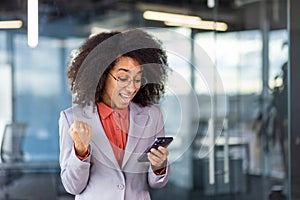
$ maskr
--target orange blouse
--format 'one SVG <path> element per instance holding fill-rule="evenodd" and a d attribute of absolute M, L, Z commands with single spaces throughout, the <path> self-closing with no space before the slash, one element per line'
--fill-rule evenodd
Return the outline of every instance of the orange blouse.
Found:
<path fill-rule="evenodd" d="M 111 144 L 113 151 L 118 162 L 121 167 L 121 165 L 123 160 L 125 148 L 126 148 L 127 139 L 129 126 L 129 110 L 128 108 L 124 109 L 113 109 L 108 106 L 102 102 L 98 102 L 97 105 L 98 112 L 101 120 L 101 122 L 107 137 Z"/>

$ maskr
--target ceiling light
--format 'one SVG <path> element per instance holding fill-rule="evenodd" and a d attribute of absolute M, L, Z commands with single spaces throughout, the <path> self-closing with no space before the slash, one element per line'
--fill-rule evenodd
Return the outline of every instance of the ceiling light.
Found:
<path fill-rule="evenodd" d="M 222 22 L 207 21 L 201 20 L 203 21 L 199 21 L 195 24 L 183 23 L 177 23 L 165 21 L 165 25 L 170 26 L 180 26 L 192 28 L 197 29 L 208 30 L 225 31 L 228 29 L 228 25 L 226 23 Z"/>
<path fill-rule="evenodd" d="M 17 29 L 22 27 L 23 23 L 21 20 L 7 20 L 5 21 L 0 21 L 0 29 Z"/>
<path fill-rule="evenodd" d="M 150 20 L 161 21 L 165 23 L 165 25 L 172 26 L 180 26 L 198 29 L 208 30 L 225 31 L 229 28 L 228 27 L 226 23 L 222 22 L 207 21 L 203 20 L 198 16 L 194 16 L 178 14 L 162 12 L 154 11 L 145 11 L 143 15 L 144 19 Z"/>
<path fill-rule="evenodd" d="M 38 0 L 30 0 L 26 1 L 28 2 L 27 6 L 28 6 L 27 14 L 28 18 L 28 28 L 27 33 L 28 41 L 28 45 L 33 48 L 37 46 L 38 44 L 39 33 L 38 28 Z"/>
<path fill-rule="evenodd" d="M 214 8 L 215 6 L 215 0 L 207 0 L 207 6 L 210 8 Z"/>
<path fill-rule="evenodd" d="M 184 15 L 180 14 L 175 14 L 163 12 L 151 11 L 145 11 L 143 15 L 144 19 L 150 20 L 161 21 L 165 21 L 177 23 L 188 23 L 192 24 L 196 23 L 201 20 L 201 18 L 197 16 Z"/>

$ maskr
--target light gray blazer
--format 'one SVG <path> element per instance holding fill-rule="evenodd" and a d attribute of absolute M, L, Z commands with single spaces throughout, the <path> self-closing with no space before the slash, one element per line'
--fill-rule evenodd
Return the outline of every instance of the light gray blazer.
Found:
<path fill-rule="evenodd" d="M 119 165 L 115 157 L 109 141 L 107 138 L 103 128 L 95 105 L 85 107 L 75 106 L 61 112 L 59 121 L 60 143 L 60 162 L 62 182 L 67 192 L 76 195 L 75 200 L 124 200 L 150 200 L 148 186 L 155 188 L 160 188 L 166 185 L 169 177 L 169 166 L 167 167 L 166 174 L 162 175 L 155 175 L 151 169 L 149 162 L 145 163 L 138 162 L 137 159 L 141 154 L 153 141 L 156 136 L 164 136 L 164 121 L 159 107 L 155 105 L 146 107 L 141 107 L 134 103 L 130 103 L 130 123 L 127 143 L 122 166 Z M 92 140 L 90 144 L 90 156 L 82 161 L 76 157 L 74 149 L 74 144 L 68 132 L 70 126 L 74 120 L 80 120 L 85 122 L 92 126 Z"/>

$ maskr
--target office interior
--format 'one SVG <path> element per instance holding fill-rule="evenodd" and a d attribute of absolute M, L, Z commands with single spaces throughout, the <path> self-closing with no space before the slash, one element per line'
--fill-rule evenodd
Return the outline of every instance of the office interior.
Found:
<path fill-rule="evenodd" d="M 68 60 L 84 40 L 94 34 L 105 31 L 138 28 L 145 30 L 161 40 L 167 52 L 171 70 L 166 87 L 166 94 L 159 104 L 164 114 L 166 135 L 174 137 L 174 142 L 169 146 L 171 174 L 169 182 L 163 189 L 150 189 L 152 199 L 205 200 L 221 200 L 234 199 L 245 200 L 300 199 L 298 190 L 300 182 L 298 151 L 300 142 L 299 131 L 300 109 L 298 103 L 300 99 L 298 73 L 300 36 L 298 23 L 300 3 L 296 0 L 143 0 L 89 0 L 85 1 L 75 0 L 70 1 L 62 0 L 1 0 L 0 5 L 0 151 L 1 156 L 0 169 L 0 199 L 61 200 L 75 199 L 65 191 L 60 181 L 58 120 L 60 111 L 73 105 L 66 75 Z"/>

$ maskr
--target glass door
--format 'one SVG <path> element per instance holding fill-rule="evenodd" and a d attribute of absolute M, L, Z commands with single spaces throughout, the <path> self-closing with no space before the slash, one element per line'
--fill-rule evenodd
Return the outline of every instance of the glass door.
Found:
<path fill-rule="evenodd" d="M 187 54 L 183 56 L 188 62 L 180 62 L 174 53 L 170 57 L 170 65 L 179 77 L 175 78 L 176 88 L 180 90 L 184 85 L 180 78 L 191 82 L 187 90 L 181 90 L 180 94 L 175 90 L 167 95 L 162 104 L 166 117 L 166 133 L 175 136 L 174 143 L 169 147 L 172 172 L 169 183 L 166 188 L 159 191 L 152 191 L 152 199 L 160 199 L 166 193 L 170 194 L 170 199 L 186 199 L 219 200 L 236 199 L 243 200 L 288 199 L 289 190 L 288 179 L 288 139 L 287 100 L 288 82 L 287 69 L 288 57 L 287 0 L 265 1 L 240 1 L 234 1 L 233 9 L 224 7 L 223 1 L 212 1 L 210 18 L 214 19 L 215 29 L 224 19 L 228 24 L 228 30 L 208 31 L 191 28 L 176 29 L 177 32 L 189 38 L 189 42 L 184 43 L 182 39 L 174 39 L 169 36 L 167 42 L 184 48 L 178 55 Z M 235 20 L 235 26 L 231 24 L 228 13 L 237 12 L 231 16 L 242 16 L 240 20 Z M 190 144 L 190 148 L 185 148 L 186 144 Z M 200 9 L 199 16 L 203 14 Z"/>
<path fill-rule="evenodd" d="M 211 98 L 210 104 L 211 108 L 209 117 L 200 117 L 198 131 L 194 146 L 193 168 L 195 196 L 201 196 L 208 199 L 212 197 L 216 199 L 232 198 L 245 199 L 285 199 L 288 195 L 288 137 L 287 102 L 288 80 L 287 71 L 288 55 L 287 6 L 287 1 L 260 1 L 254 2 L 238 1 L 242 4 L 235 6 L 243 6 L 242 11 L 248 13 L 244 16 L 250 16 L 242 19 L 245 29 L 223 32 L 202 32 L 198 31 L 195 35 L 195 43 L 205 50 L 213 62 L 216 68 L 214 75 L 215 84 L 219 84 L 215 77 L 219 75 L 224 90 L 226 110 L 225 115 L 220 102 L 220 93 L 217 86 L 212 87 L 214 91 L 209 94 Z M 222 21 L 224 14 L 220 3 L 212 6 L 212 12 L 216 23 Z M 199 97 L 200 104 L 204 102 L 202 97 L 208 94 L 199 86 L 204 78 L 195 76 L 195 89 Z M 207 156 L 198 156 L 204 153 L 207 149 Z M 255 20 L 260 22 L 254 25 Z"/>

